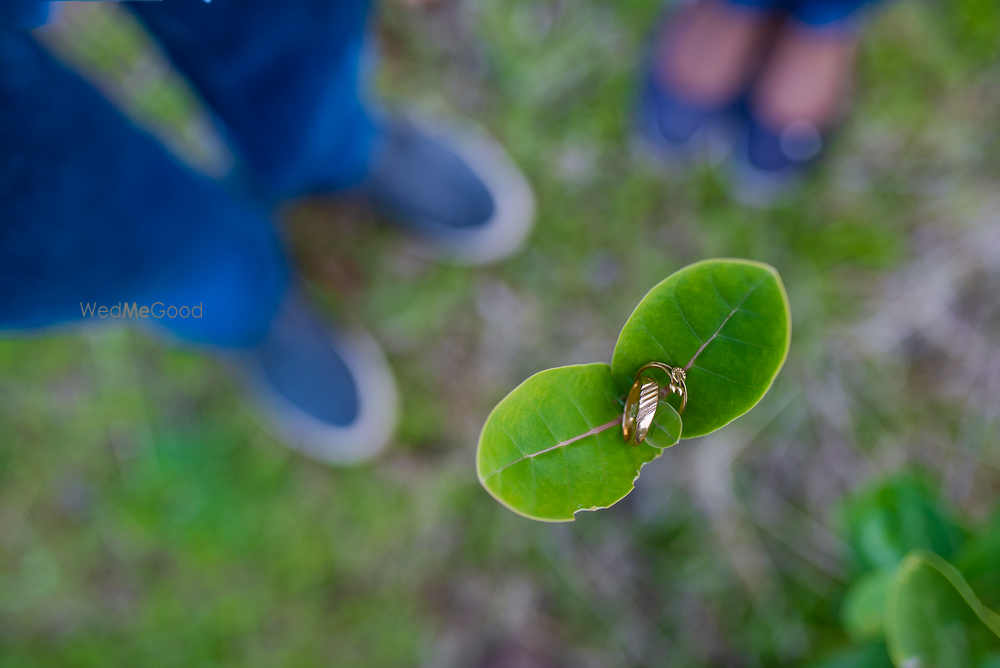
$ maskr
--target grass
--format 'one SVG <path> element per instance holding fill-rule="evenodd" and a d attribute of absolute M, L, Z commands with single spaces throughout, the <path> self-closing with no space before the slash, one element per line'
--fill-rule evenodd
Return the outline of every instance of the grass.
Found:
<path fill-rule="evenodd" d="M 576 2 L 448 2 L 424 11 L 387 5 L 378 26 L 383 52 L 378 84 L 388 97 L 431 112 L 450 110 L 475 118 L 502 140 L 532 179 L 541 209 L 528 249 L 500 266 L 471 270 L 429 264 L 357 203 L 309 201 L 287 213 L 293 249 L 318 298 L 345 321 L 370 328 L 390 354 L 404 398 L 398 439 L 384 458 L 358 469 L 329 469 L 299 457 L 268 436 L 218 364 L 186 351 L 166 349 L 132 331 L 63 330 L 35 338 L 0 340 L 0 667 L 17 666 L 601 666 L 779 666 L 803 664 L 844 640 L 836 621 L 849 566 L 829 510 L 847 491 L 908 464 L 931 470 L 946 495 L 973 518 L 993 507 L 1000 484 L 996 401 L 1000 362 L 995 284 L 1000 281 L 995 190 L 1000 171 L 1000 91 L 997 87 L 1000 13 L 987 0 L 890 4 L 867 30 L 860 55 L 856 106 L 825 162 L 793 202 L 771 211 L 749 210 L 729 200 L 718 176 L 703 171 L 671 179 L 633 163 L 626 148 L 629 103 L 643 40 L 661 10 L 654 1 Z M 477 485 L 473 465 L 475 439 L 488 411 L 515 384 L 540 368 L 609 359 L 615 339 L 631 308 L 652 284 L 686 263 L 712 256 L 745 256 L 775 264 L 789 289 L 795 323 L 790 361 L 763 405 L 719 435 L 684 443 L 647 468 L 636 492 L 616 507 L 561 526 L 533 524 L 502 509 Z M 117 5 L 69 6 L 48 41 L 187 159 L 209 173 L 225 169 L 227 152 L 213 142 L 196 98 L 171 70 L 152 66 L 150 41 Z"/>

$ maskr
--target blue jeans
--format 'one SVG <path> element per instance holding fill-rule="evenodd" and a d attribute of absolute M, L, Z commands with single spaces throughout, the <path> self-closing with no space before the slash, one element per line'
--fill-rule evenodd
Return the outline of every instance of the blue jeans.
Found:
<path fill-rule="evenodd" d="M 288 285 L 290 269 L 267 209 L 270 202 L 305 192 L 345 189 L 364 178 L 376 127 L 358 96 L 358 72 L 368 9 L 364 0 L 167 0 L 129 4 L 217 117 L 260 198 L 240 199 L 178 162 L 152 137 L 130 123 L 86 82 L 51 58 L 24 29 L 32 16 L 0 9 L 0 329 L 22 330 L 79 320 L 126 317 L 139 324 L 160 325 L 189 341 L 224 347 L 251 346 L 262 338 Z M 21 3 L 37 13 L 39 3 Z"/>
<path fill-rule="evenodd" d="M 868 5 L 874 4 L 879 0 L 728 0 L 731 4 L 764 9 L 785 11 L 801 22 L 814 27 L 823 27 L 846 23 L 849 24 L 856 19 L 858 13 Z"/>

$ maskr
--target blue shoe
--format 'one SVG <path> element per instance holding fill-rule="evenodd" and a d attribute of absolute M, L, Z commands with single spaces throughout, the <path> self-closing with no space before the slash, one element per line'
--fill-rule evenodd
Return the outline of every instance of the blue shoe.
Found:
<path fill-rule="evenodd" d="M 530 185 L 498 143 L 481 130 L 457 127 L 410 117 L 385 121 L 380 142 L 373 152 L 369 175 L 361 190 L 375 206 L 417 237 L 425 254 L 463 264 L 478 264 L 496 261 L 513 253 L 521 247 L 531 228 L 535 213 L 534 199 Z"/>
<path fill-rule="evenodd" d="M 823 136 L 817 127 L 806 121 L 793 121 L 777 132 L 762 125 L 750 112 L 746 112 L 746 129 L 730 158 L 730 173 L 732 180 L 732 197 L 747 206 L 766 207 L 792 190 L 804 177 L 822 154 L 824 145 Z"/>
<path fill-rule="evenodd" d="M 742 121 L 738 109 L 738 98 L 743 91 L 736 91 L 732 100 L 711 104 L 695 102 L 671 87 L 658 72 L 656 67 L 657 55 L 664 46 L 660 41 L 667 24 L 682 19 L 685 1 L 668 7 L 652 32 L 645 50 L 634 111 L 632 141 L 633 155 L 667 169 L 672 170 L 698 163 L 717 165 L 723 161 L 742 131 Z"/>
<path fill-rule="evenodd" d="M 301 294 L 293 291 L 281 307 L 265 340 L 255 348 L 240 355 L 238 359 L 239 370 L 252 396 L 267 418 L 269 430 L 286 444 L 313 458 L 332 464 L 350 464 L 370 459 L 383 449 L 391 437 L 395 426 L 397 397 L 392 374 L 381 351 L 370 337 L 359 335 L 348 336 L 333 330 L 312 308 Z"/>
<path fill-rule="evenodd" d="M 713 164 L 720 162 L 731 149 L 733 138 L 738 132 L 738 118 L 732 105 L 708 106 L 695 104 L 670 90 L 657 76 L 648 58 L 645 68 L 634 122 L 633 147 L 637 154 L 669 169 L 698 162 Z"/>

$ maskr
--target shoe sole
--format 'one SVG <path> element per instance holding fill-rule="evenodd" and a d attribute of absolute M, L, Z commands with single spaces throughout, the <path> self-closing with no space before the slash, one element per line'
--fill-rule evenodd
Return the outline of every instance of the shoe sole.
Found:
<path fill-rule="evenodd" d="M 493 199 L 495 210 L 490 220 L 474 229 L 455 229 L 440 237 L 417 239 L 412 248 L 418 255 L 437 261 L 462 265 L 480 265 L 499 261 L 517 252 L 524 244 L 533 226 L 536 212 L 535 198 L 529 182 L 498 141 L 477 125 L 467 121 L 442 121 L 438 119 L 430 119 L 409 111 L 405 116 L 414 126 L 461 158 L 481 180 Z"/>
<path fill-rule="evenodd" d="M 246 393 L 266 418 L 264 429 L 293 449 L 311 458 L 331 465 L 352 465 L 372 459 L 384 449 L 393 435 L 397 419 L 398 397 L 392 372 L 381 349 L 372 336 L 365 332 L 355 331 L 350 334 L 331 334 L 332 344 L 347 366 L 357 386 L 359 410 L 357 418 L 350 427 L 338 427 L 321 421 L 303 411 L 271 387 L 259 367 L 243 365 L 238 373 L 242 378 Z"/>

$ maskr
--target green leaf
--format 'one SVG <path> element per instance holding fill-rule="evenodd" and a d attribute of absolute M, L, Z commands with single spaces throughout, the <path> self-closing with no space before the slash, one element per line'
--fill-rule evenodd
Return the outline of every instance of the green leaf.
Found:
<path fill-rule="evenodd" d="M 676 443 L 680 437 L 681 419 L 668 403 L 660 402 L 654 423 L 643 445 L 631 446 L 623 440 L 621 426 L 624 396 L 629 386 L 616 381 L 608 364 L 589 364 L 552 369 L 535 374 L 516 388 L 494 408 L 487 420 L 480 437 L 477 453 L 477 474 L 482 485 L 501 503 L 517 513 L 532 519 L 547 521 L 571 521 L 577 511 L 605 508 L 617 502 L 630 492 L 642 466 L 660 455 L 663 449 Z"/>
<path fill-rule="evenodd" d="M 886 600 L 885 631 L 890 654 L 896 668 L 974 668 L 1000 646 L 1000 617 L 981 603 L 959 572 L 939 555 L 923 550 L 914 550 L 902 560 L 890 585 Z"/>
<path fill-rule="evenodd" d="M 984 603 L 992 607 L 1000 607 L 1000 568 L 996 567 L 1000 551 L 1000 508 L 997 508 L 990 519 L 984 525 L 977 528 L 970 539 L 955 556 L 952 561 Z"/>
<path fill-rule="evenodd" d="M 765 264 L 742 260 L 713 260 L 697 263 L 668 277 L 646 295 L 625 325 L 615 349 L 611 366 L 596 364 L 550 370 L 531 377 L 495 407 L 481 433 L 477 456 L 477 472 L 482 485 L 504 505 L 529 518 L 552 521 L 570 521 L 576 512 L 608 507 L 629 493 L 642 466 L 681 437 L 681 420 L 670 400 L 677 406 L 678 396 L 659 402 L 656 418 L 644 445 L 635 447 L 624 444 L 620 428 L 624 399 L 639 367 L 651 361 L 685 368 L 689 398 L 683 428 L 685 437 L 703 435 L 721 427 L 752 408 L 768 390 L 788 354 L 791 321 L 787 297 L 776 270 Z"/>
<path fill-rule="evenodd" d="M 693 438 L 717 430 L 751 409 L 768 391 L 786 359 L 790 344 L 791 318 L 787 295 L 777 271 L 769 265 L 746 260 L 723 259 L 699 262 L 674 273 L 656 286 L 643 298 L 626 323 L 615 347 L 611 367 L 618 381 L 631 383 L 637 370 L 646 362 L 657 361 L 686 369 L 689 400 L 683 417 L 685 438 Z M 676 396 L 670 402 L 678 406 Z"/>
<path fill-rule="evenodd" d="M 948 559 L 964 541 L 965 533 L 947 508 L 943 507 L 932 485 L 921 477 L 910 473 L 901 473 L 889 477 L 853 495 L 841 507 L 838 512 L 859 569 L 863 571 L 880 569 L 893 570 L 907 553 L 915 549 L 926 549 Z"/>
<path fill-rule="evenodd" d="M 879 642 L 845 648 L 826 656 L 821 660 L 805 664 L 810 668 L 893 668 L 892 663 L 884 643 Z"/>
<path fill-rule="evenodd" d="M 883 637 L 883 619 L 887 594 L 894 574 L 893 570 L 880 570 L 865 574 L 852 584 L 845 596 L 842 607 L 841 618 L 844 629 L 856 643 Z"/>

